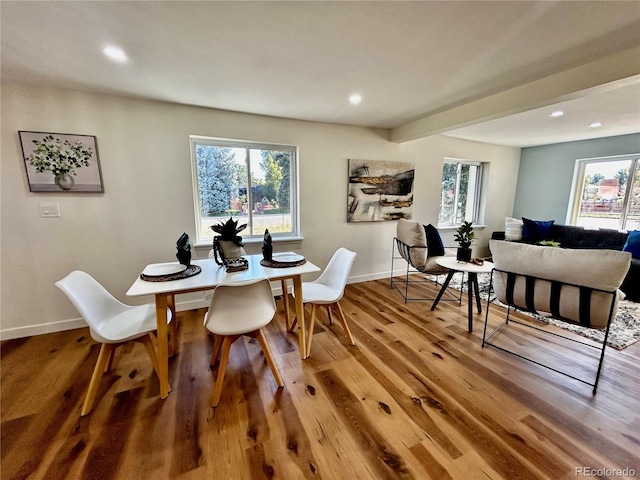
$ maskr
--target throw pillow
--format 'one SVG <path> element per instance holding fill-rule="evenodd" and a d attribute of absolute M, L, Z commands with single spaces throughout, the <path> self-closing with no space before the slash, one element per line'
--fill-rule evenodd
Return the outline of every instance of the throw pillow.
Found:
<path fill-rule="evenodd" d="M 510 217 L 505 217 L 505 241 L 521 241 L 523 237 L 523 222 L 522 220 Z"/>
<path fill-rule="evenodd" d="M 431 224 L 427 224 L 429 225 L 424 226 L 426 236 L 427 248 L 427 257 L 440 256 L 445 255 L 444 246 L 440 235 L 436 227 Z"/>
<path fill-rule="evenodd" d="M 547 239 L 547 235 L 548 235 L 552 225 L 554 224 L 554 220 L 544 221 L 539 221 L 528 219 L 522 216 L 523 226 L 523 241 L 530 243 L 535 243 Z"/>
<path fill-rule="evenodd" d="M 629 233 L 627 240 L 623 248 L 623 250 L 631 253 L 633 258 L 640 259 L 640 230 L 634 230 Z"/>
<path fill-rule="evenodd" d="M 426 252 L 427 248 L 426 241 L 425 229 L 419 222 L 411 221 L 402 218 L 398 221 L 397 228 L 397 239 L 410 246 L 416 247 L 418 248 L 411 248 L 409 252 L 409 257 L 404 259 L 408 262 L 415 268 L 419 270 L 424 270 L 426 259 Z"/>

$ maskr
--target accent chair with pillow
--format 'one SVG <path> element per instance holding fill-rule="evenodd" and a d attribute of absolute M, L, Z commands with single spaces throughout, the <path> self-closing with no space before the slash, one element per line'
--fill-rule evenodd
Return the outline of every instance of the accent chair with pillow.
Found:
<path fill-rule="evenodd" d="M 430 224 L 424 225 L 418 222 L 404 219 L 399 219 L 397 226 L 397 231 L 392 244 L 391 285 L 395 287 L 401 294 L 406 302 L 417 300 L 434 300 L 434 298 L 410 297 L 409 284 L 422 282 L 430 280 L 410 280 L 410 274 L 419 273 L 435 276 L 437 281 L 437 276 L 449 273 L 449 270 L 436 264 L 436 259 L 445 256 L 455 256 L 454 252 L 446 251 L 437 228 Z M 394 261 L 402 259 L 406 261 L 406 270 L 402 277 L 394 277 Z"/>

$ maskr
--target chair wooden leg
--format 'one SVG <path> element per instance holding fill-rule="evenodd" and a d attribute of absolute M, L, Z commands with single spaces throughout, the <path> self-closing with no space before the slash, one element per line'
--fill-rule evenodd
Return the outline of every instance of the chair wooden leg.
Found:
<path fill-rule="evenodd" d="M 290 333 L 293 332 L 293 331 L 297 324 L 298 320 L 297 316 L 295 317 L 294 317 L 293 321 L 290 327 L 287 331 Z M 306 308 L 308 304 L 305 304 L 303 308 Z"/>
<path fill-rule="evenodd" d="M 240 336 L 234 335 L 236 336 L 224 336 L 224 339 L 222 343 L 222 353 L 219 367 L 218 368 L 218 373 L 214 390 L 214 394 L 212 403 L 212 407 L 217 407 L 220 401 L 225 374 L 228 361 L 230 346 Z"/>
<path fill-rule="evenodd" d="M 337 302 L 333 305 L 335 305 L 338 315 L 339 319 L 340 320 L 351 345 L 355 345 L 355 340 L 354 340 L 347 323 L 346 319 L 342 310 L 338 302 Z"/>
<path fill-rule="evenodd" d="M 278 369 L 273 357 L 271 350 L 267 342 L 266 338 L 262 329 L 258 329 L 256 335 L 264 353 L 265 357 L 275 379 L 278 386 L 280 387 L 284 387 L 284 383 Z"/>
<path fill-rule="evenodd" d="M 156 351 L 152 341 L 153 337 L 149 334 L 139 339 L 143 344 L 145 348 L 153 366 L 155 372 L 159 379 L 158 361 Z"/>
<path fill-rule="evenodd" d="M 292 333 L 297 324 L 297 317 L 294 317 L 293 321 L 291 325 L 287 330 L 287 332 Z"/>
<path fill-rule="evenodd" d="M 289 300 L 287 284 L 287 279 L 281 279 L 282 296 L 284 311 L 286 326 L 286 330 L 290 332 L 290 319 Z"/>
<path fill-rule="evenodd" d="M 210 363 L 210 368 L 213 368 L 217 362 L 222 346 L 223 342 L 223 336 L 221 335 L 215 335 L 213 352 Z"/>
<path fill-rule="evenodd" d="M 329 320 L 329 324 L 331 325 L 333 324 L 333 320 L 331 312 L 331 305 L 328 305 L 326 306 L 328 319 Z"/>
<path fill-rule="evenodd" d="M 85 416 L 91 411 L 99 385 L 101 379 L 106 366 L 116 344 L 102 344 L 90 383 L 88 389 L 83 407 L 81 411 L 81 416 Z"/>
<path fill-rule="evenodd" d="M 113 365 L 113 361 L 115 356 L 115 348 L 111 349 L 110 348 L 109 356 L 104 370 L 104 374 L 110 371 Z"/>
<path fill-rule="evenodd" d="M 306 351 L 308 357 L 310 354 L 313 335 L 315 321 L 317 306 L 316 304 L 312 304 L 311 312 L 311 316 L 308 334 L 307 346 Z"/>

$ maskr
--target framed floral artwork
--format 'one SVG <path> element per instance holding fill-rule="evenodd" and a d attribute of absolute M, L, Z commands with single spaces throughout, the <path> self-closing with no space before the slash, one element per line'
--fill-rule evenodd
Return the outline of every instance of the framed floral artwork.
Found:
<path fill-rule="evenodd" d="M 22 152 L 26 170 L 30 192 L 104 192 L 98 154 L 96 137 L 87 135 L 24 131 L 19 131 Z"/>

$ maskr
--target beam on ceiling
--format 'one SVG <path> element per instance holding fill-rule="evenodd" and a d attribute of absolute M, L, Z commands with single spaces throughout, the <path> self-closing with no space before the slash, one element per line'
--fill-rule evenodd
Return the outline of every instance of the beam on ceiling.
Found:
<path fill-rule="evenodd" d="M 589 63 L 566 70 L 439 113 L 434 114 L 392 129 L 390 137 L 391 141 L 400 143 L 491 120 L 577 98 L 599 89 L 617 88 L 632 82 L 637 82 L 640 75 L 640 45 Z"/>

